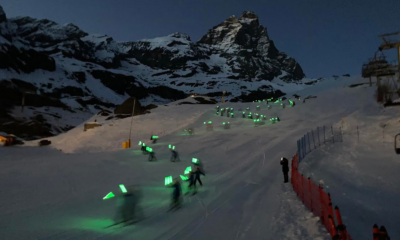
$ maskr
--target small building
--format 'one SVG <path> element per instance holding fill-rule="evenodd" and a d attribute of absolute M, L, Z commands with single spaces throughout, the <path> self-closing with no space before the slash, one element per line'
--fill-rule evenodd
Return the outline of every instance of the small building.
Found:
<path fill-rule="evenodd" d="M 84 131 L 89 130 L 87 129 L 91 129 L 102 126 L 102 125 L 97 122 L 88 122 L 84 124 Z"/>
<path fill-rule="evenodd" d="M 15 136 L 11 134 L 7 136 L 4 136 L 0 135 L 0 144 L 4 145 L 5 146 L 9 146 L 13 145 L 15 138 Z"/>

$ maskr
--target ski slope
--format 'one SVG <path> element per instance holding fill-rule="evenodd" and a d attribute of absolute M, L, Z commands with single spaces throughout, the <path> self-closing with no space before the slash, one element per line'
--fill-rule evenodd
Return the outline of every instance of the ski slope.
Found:
<path fill-rule="evenodd" d="M 213 109 L 216 105 L 177 105 L 173 103 L 153 109 L 151 114 L 136 116 L 133 120 L 132 149 L 121 149 L 122 141 L 126 141 L 129 134 L 130 118 L 107 123 L 98 117 L 94 116 L 104 126 L 84 132 L 82 126 L 50 139 L 54 144 L 43 148 L 32 147 L 38 142 L 33 141 L 23 147 L 1 148 L 0 173 L 0 192 L 4 197 L 0 198 L 0 227 L 3 239 L 142 239 L 309 239 L 328 240 L 330 237 L 317 218 L 310 213 L 297 198 L 290 184 L 284 184 L 279 160 L 283 156 L 289 158 L 296 153 L 296 141 L 306 132 L 318 126 L 339 123 L 342 116 L 350 123 L 359 112 L 371 122 L 394 117 L 392 110 L 382 111 L 373 100 L 373 88 L 366 87 L 348 88 L 348 84 L 359 83 L 363 79 L 353 78 L 340 78 L 327 80 L 297 93 L 303 98 L 311 94 L 318 97 L 305 103 L 297 102 L 295 107 L 282 109 L 276 105 L 269 111 L 264 104 L 260 113 L 272 117 L 279 116 L 282 122 L 256 127 L 251 119 L 242 119 L 237 109 L 249 107 L 255 113 L 256 103 L 226 103 L 223 107 L 234 107 L 236 115 L 234 119 L 216 116 Z M 393 197 L 400 196 L 398 188 L 399 176 L 391 175 L 384 188 L 379 191 L 364 192 L 350 191 L 351 181 L 361 176 L 366 190 L 376 179 L 376 175 L 370 175 L 361 170 L 352 172 L 352 177 L 340 173 L 358 159 L 356 155 L 351 158 L 342 158 L 339 164 L 330 162 L 327 170 L 323 164 L 327 162 L 312 157 L 313 152 L 301 162 L 302 172 L 310 171 L 332 189 L 333 201 L 341 207 L 343 218 L 355 240 L 360 239 L 372 232 L 364 227 L 377 222 L 388 226 L 396 212 L 389 216 L 383 215 L 377 210 L 367 216 L 363 210 L 366 204 L 378 203 L 377 196 L 385 195 Z M 110 191 L 119 193 L 118 184 L 139 184 L 143 190 L 142 210 L 148 218 L 130 227 L 103 229 L 111 223 L 116 211 L 117 198 L 101 200 Z M 206 176 L 202 178 L 204 185 L 195 196 L 185 196 L 182 208 L 174 212 L 167 212 L 173 190 L 164 186 L 164 177 L 171 175 L 177 178 L 191 162 L 193 156 L 203 161 Z M 149 163 L 136 144 L 139 140 L 149 143 L 159 161 Z M 168 144 L 175 145 L 182 162 L 171 163 Z M 380 172 L 394 171 L 400 167 L 390 160 L 392 164 L 381 164 Z M 343 142 L 331 147 L 352 153 L 353 148 L 345 150 L 346 136 Z M 337 192 L 343 190 L 344 181 L 349 187 L 345 198 L 339 198 Z M 205 131 L 204 121 L 213 121 L 214 132 Z M 152 133 L 161 136 L 156 145 L 150 144 L 149 138 Z M 185 135 L 183 130 L 189 127 L 195 128 L 195 136 Z M 231 129 L 226 130 L 221 126 L 224 121 L 231 122 Z M 345 156 L 342 152 L 332 150 L 331 155 Z M 384 213 L 389 211 L 384 204 L 380 206 Z M 388 227 L 389 235 L 395 229 Z M 324 171 L 329 171 L 331 175 L 324 175 Z M 183 184 L 184 193 L 188 183 Z M 379 207 L 371 204 L 370 209 Z"/>

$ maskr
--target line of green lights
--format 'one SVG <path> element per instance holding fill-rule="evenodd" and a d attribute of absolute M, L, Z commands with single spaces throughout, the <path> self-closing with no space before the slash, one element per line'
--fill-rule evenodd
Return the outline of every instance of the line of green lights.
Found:
<path fill-rule="evenodd" d="M 165 177 L 165 185 L 168 185 L 173 182 L 172 180 L 172 176 L 167 176 L 169 177 Z"/>
<path fill-rule="evenodd" d="M 183 181 L 189 180 L 188 179 L 188 177 L 181 175 L 180 176 Z"/>
<path fill-rule="evenodd" d="M 111 191 L 110 193 L 108 193 L 104 198 L 103 196 L 103 200 L 105 200 L 111 198 L 115 196 Z"/>
<path fill-rule="evenodd" d="M 122 184 L 119 185 L 119 186 L 122 192 L 123 193 L 127 193 L 127 191 L 124 185 Z"/>
<path fill-rule="evenodd" d="M 192 170 L 191 166 L 190 166 L 185 169 L 184 174 L 189 174 Z"/>

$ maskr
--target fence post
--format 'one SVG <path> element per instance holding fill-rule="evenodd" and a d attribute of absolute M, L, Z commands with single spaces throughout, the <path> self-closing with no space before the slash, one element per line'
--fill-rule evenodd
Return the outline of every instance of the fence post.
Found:
<path fill-rule="evenodd" d="M 305 155 L 308 154 L 307 150 L 307 146 L 306 135 L 304 135 L 303 139 L 304 137 L 304 145 L 305 151 Z"/>
<path fill-rule="evenodd" d="M 324 145 L 326 141 L 325 136 L 325 126 L 323 126 L 324 138 Z"/>
<path fill-rule="evenodd" d="M 318 139 L 319 146 L 320 146 L 320 142 L 319 131 L 319 127 L 317 127 L 317 131 Z"/>
<path fill-rule="evenodd" d="M 332 141 L 334 144 L 334 137 L 333 126 L 331 124 L 332 137 Z"/>
<path fill-rule="evenodd" d="M 379 229 L 377 225 L 375 223 L 373 226 L 373 240 L 379 240 Z"/>
<path fill-rule="evenodd" d="M 300 189 L 301 195 L 301 199 L 304 205 L 304 177 L 302 173 L 301 175 L 301 191 Z"/>
<path fill-rule="evenodd" d="M 313 131 L 312 129 L 312 136 L 314 145 L 314 149 L 316 149 L 315 141 Z"/>
<path fill-rule="evenodd" d="M 307 134 L 308 141 L 310 152 L 311 152 L 310 138 L 309 133 L 308 131 Z"/>
<path fill-rule="evenodd" d="M 331 232 L 332 240 L 339 240 L 340 238 L 338 234 L 337 233 L 337 232 L 334 221 L 331 214 L 330 216 L 329 214 L 328 219 L 331 229 Z"/>
<path fill-rule="evenodd" d="M 340 234 L 341 239 L 344 240 L 349 240 L 348 238 L 348 234 L 346 228 L 346 227 L 343 223 L 341 216 L 340 211 L 338 207 L 339 206 L 335 206 L 335 212 L 336 218 L 338 223 L 337 228 Z"/>
<path fill-rule="evenodd" d="M 313 212 L 313 205 L 312 196 L 311 181 L 310 177 L 308 177 L 308 182 L 309 190 L 310 198 L 310 202 L 311 212 Z"/>

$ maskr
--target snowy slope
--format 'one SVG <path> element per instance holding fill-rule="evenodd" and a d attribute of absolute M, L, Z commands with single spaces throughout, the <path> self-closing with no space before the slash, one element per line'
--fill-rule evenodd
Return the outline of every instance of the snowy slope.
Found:
<path fill-rule="evenodd" d="M 52 138 L 53 144 L 47 148 L 25 147 L 0 148 L 2 154 L 0 187 L 7 198 L 0 198 L 0 208 L 3 216 L 0 220 L 4 239 L 252 239 L 331 239 L 317 219 L 308 212 L 293 192 L 290 185 L 284 185 L 279 160 L 283 156 L 290 157 L 296 152 L 296 140 L 315 127 L 339 122 L 343 116 L 346 124 L 345 132 L 350 133 L 351 126 L 359 124 L 361 130 L 360 143 L 356 144 L 352 135 L 346 134 L 343 142 L 310 153 L 300 165 L 301 171 L 325 182 L 325 188 L 332 193 L 334 203 L 341 207 L 344 222 L 355 240 L 369 238 L 372 224 L 376 223 L 387 226 L 392 239 L 396 239 L 396 200 L 400 194 L 396 188 L 400 179 L 394 172 L 400 167 L 396 162 L 388 132 L 383 142 L 377 140 L 381 133 L 378 124 L 383 121 L 395 129 L 398 125 L 391 110 L 382 111 L 373 101 L 373 88 L 365 87 L 347 88 L 349 84 L 360 82 L 359 78 L 341 78 L 328 80 L 296 93 L 303 97 L 316 94 L 317 99 L 308 99 L 306 103 L 296 102 L 296 107 L 281 109 L 277 104 L 269 111 L 264 104 L 260 112 L 268 117 L 279 116 L 282 122 L 255 127 L 252 120 L 240 118 L 237 111 L 234 119 L 216 116 L 213 109 L 216 105 L 177 105 L 173 103 L 155 109 L 152 114 L 133 117 L 132 149 L 118 150 L 129 134 L 130 118 L 114 121 L 114 126 L 105 125 L 83 132 L 81 127 Z M 102 197 L 111 191 L 118 193 L 118 186 L 120 184 L 141 184 L 143 191 L 142 207 L 145 215 L 151 217 L 135 225 L 117 230 L 103 228 L 112 222 L 117 202 L 115 198 L 103 201 Z M 168 206 L 172 189 L 164 188 L 164 176 L 179 176 L 190 163 L 192 157 L 196 157 L 203 161 L 206 175 L 203 179 L 204 185 L 196 196 L 184 198 L 184 205 L 179 211 L 168 213 L 164 211 Z M 154 150 L 159 161 L 149 163 L 146 156 L 141 154 L 137 145 L 138 140 L 146 141 Z M 168 144 L 175 145 L 180 155 L 181 162 L 171 164 Z M 248 107 L 255 109 L 256 103 L 228 103 L 224 105 L 237 109 Z M 214 125 L 214 132 L 206 132 L 203 122 L 211 120 Z M 158 143 L 154 145 L 148 140 L 151 133 L 161 135 Z M 189 126 L 195 128 L 195 135 L 189 136 L 182 131 Z M 225 131 L 222 126 L 223 121 L 231 122 L 231 129 Z M 373 156 L 383 156 L 378 164 Z"/>

